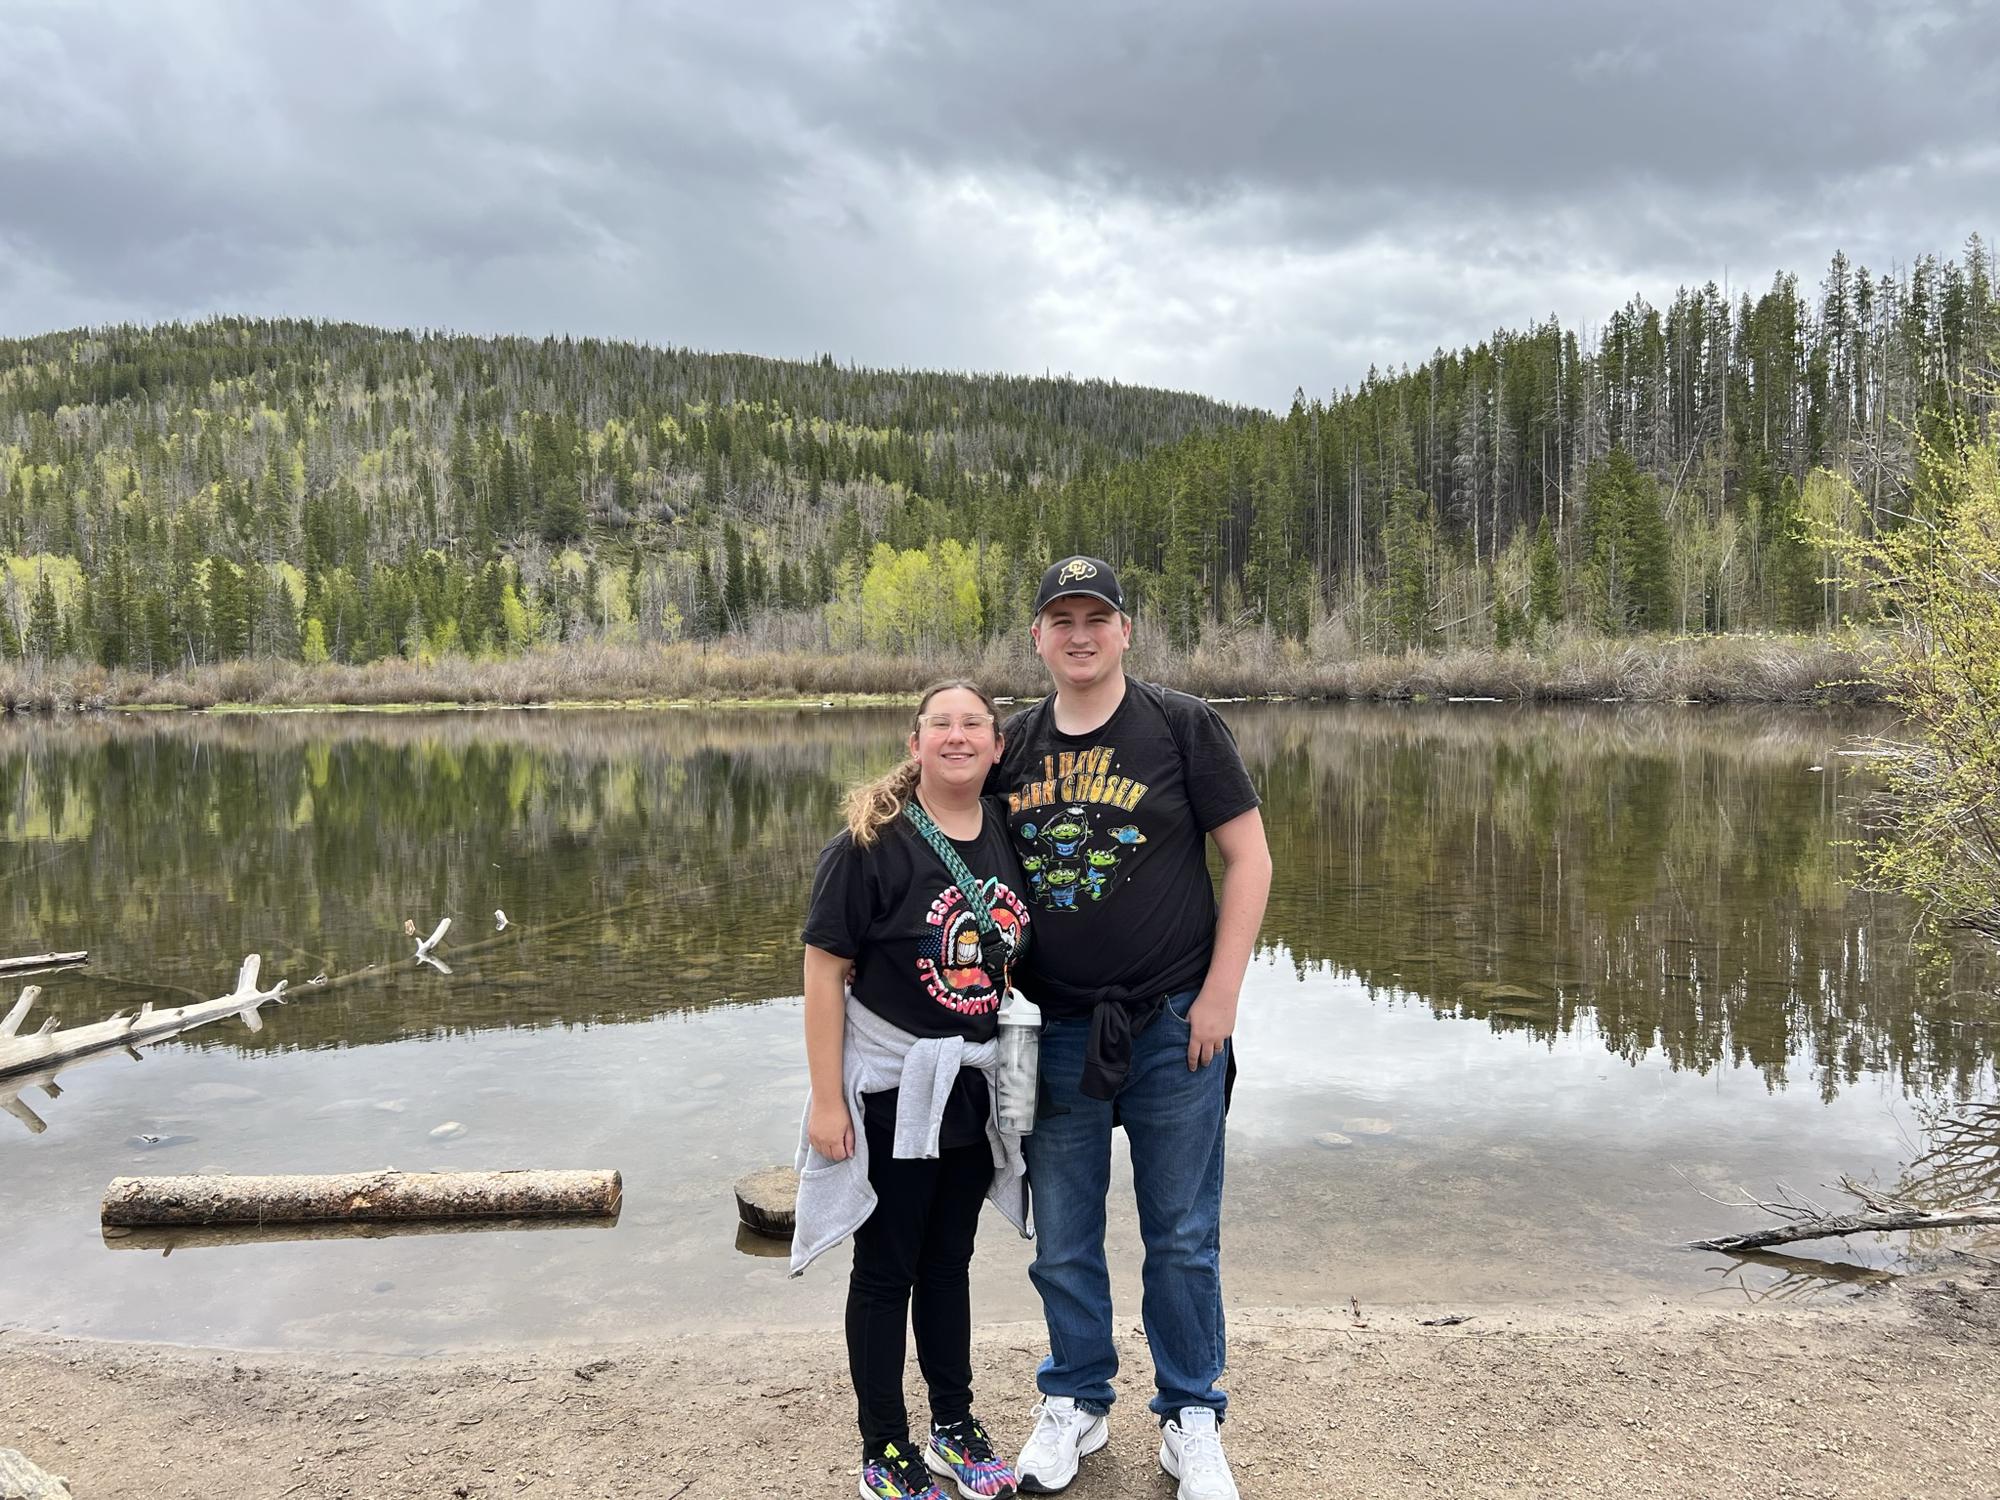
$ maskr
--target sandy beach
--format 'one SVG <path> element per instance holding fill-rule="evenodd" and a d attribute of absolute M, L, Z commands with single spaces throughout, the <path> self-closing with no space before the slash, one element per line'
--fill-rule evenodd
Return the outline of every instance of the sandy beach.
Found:
<path fill-rule="evenodd" d="M 1237 1309 L 1232 1314 L 1228 1443 L 1245 1497 L 1556 1496 L 1988 1497 L 2000 1491 L 2000 1283 L 1986 1272 L 1836 1297 L 1807 1306 L 1677 1301 L 1595 1308 L 1480 1308 L 1455 1327 L 1423 1327 L 1439 1308 Z M 84 1497 L 536 1497 L 851 1496 L 857 1464 L 840 1336 L 829 1330 L 757 1332 L 401 1360 L 237 1352 L 0 1334 L 0 1446 L 16 1446 Z M 1156 1464 L 1144 1341 L 1129 1325 L 1111 1442 L 1071 1488 L 1076 1500 L 1166 1500 L 1174 1491 Z M 1004 1446 L 1018 1444 L 1029 1422 L 1040 1326 L 1004 1323 L 975 1334 L 979 1408 Z"/>

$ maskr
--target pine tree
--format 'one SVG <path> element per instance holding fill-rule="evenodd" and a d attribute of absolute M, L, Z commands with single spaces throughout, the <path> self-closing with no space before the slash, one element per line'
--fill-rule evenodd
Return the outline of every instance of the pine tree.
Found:
<path fill-rule="evenodd" d="M 149 672 L 162 673 L 171 669 L 175 658 L 172 622 L 168 600 L 164 592 L 157 588 L 148 588 L 142 598 L 140 608 L 141 632 L 140 636 L 141 666 Z"/>
<path fill-rule="evenodd" d="M 1612 633 L 1666 628 L 1672 615 L 1671 543 L 1663 517 L 1657 481 L 1640 471 L 1628 450 L 1615 447 L 1587 480 L 1585 503 L 1599 622 Z"/>
<path fill-rule="evenodd" d="M 134 656 L 132 636 L 132 604 L 126 559 L 122 547 L 109 548 L 98 585 L 94 590 L 86 589 L 86 595 L 94 594 L 96 599 L 94 618 L 96 658 L 101 665 L 111 668 L 126 666 Z"/>
<path fill-rule="evenodd" d="M 28 654 L 45 663 L 58 655 L 62 634 L 62 623 L 56 597 L 48 576 L 45 572 L 39 579 L 30 607 L 27 644 Z"/>
<path fill-rule="evenodd" d="M 725 624 L 722 598 L 716 586 L 712 558 L 704 549 L 698 556 L 694 570 L 694 610 L 693 633 L 697 638 L 712 639 L 722 634 Z"/>
<path fill-rule="evenodd" d="M 218 555 L 211 555 L 205 566 L 206 601 L 210 632 L 210 657 L 214 660 L 226 660 L 241 656 L 249 649 L 250 628 L 244 595 L 243 575 L 233 563 Z"/>
<path fill-rule="evenodd" d="M 746 621 L 750 603 L 741 535 L 732 523 L 724 526 L 725 568 L 722 598 L 723 630 L 739 631 Z"/>
<path fill-rule="evenodd" d="M 576 478 L 565 471 L 559 471 L 548 489 L 540 495 L 541 515 L 539 529 L 542 540 L 560 547 L 581 538 L 585 532 L 586 514 Z"/>
<path fill-rule="evenodd" d="M 1436 526 L 1429 495 L 1405 486 L 1394 493 L 1384 539 L 1388 627 L 1391 642 L 1406 651 L 1431 645 L 1437 629 L 1433 616 L 1432 569 Z"/>
<path fill-rule="evenodd" d="M 1529 617 L 1532 622 L 1543 625 L 1553 625 L 1563 619 L 1563 584 L 1560 557 L 1545 516 L 1541 521 L 1531 558 L 1531 572 Z"/>

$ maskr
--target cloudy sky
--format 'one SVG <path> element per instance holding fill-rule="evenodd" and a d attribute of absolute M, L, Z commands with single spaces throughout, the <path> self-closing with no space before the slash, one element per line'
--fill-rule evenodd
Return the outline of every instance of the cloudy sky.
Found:
<path fill-rule="evenodd" d="M 551 330 L 864 363 L 1087 374 L 1181 387 L 1269 406 L 1541 316 L 1596 321 L 1635 292 L 1657 301 L 1710 278 L 1758 288 L 1785 267 L 1815 282 L 1836 246 L 1877 268 L 2000 231 L 2000 2 L 1862 0 L 1175 0 L 779 0 L 705 5 L 163 0 L 0 0 L 0 334 L 237 310 L 536 335 Z"/>

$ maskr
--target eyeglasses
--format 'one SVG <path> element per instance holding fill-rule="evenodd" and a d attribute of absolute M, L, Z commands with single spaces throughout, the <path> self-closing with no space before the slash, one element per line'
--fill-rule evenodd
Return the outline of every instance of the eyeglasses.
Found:
<path fill-rule="evenodd" d="M 937 713 L 920 715 L 917 722 L 922 729 L 943 733 L 951 731 L 954 727 L 967 734 L 973 734 L 992 729 L 995 723 L 994 715 L 986 713 L 959 715 Z"/>

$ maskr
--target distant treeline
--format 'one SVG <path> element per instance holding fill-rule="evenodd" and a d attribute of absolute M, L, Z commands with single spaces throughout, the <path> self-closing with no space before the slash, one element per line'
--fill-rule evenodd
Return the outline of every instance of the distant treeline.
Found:
<path fill-rule="evenodd" d="M 1394 372 L 1276 417 L 1183 394 L 1091 381 L 885 371 L 564 339 L 497 339 L 252 320 L 95 329 L 0 343 L 0 655 L 84 658 L 154 672 L 246 655 L 337 661 L 511 652 L 539 642 L 734 637 L 773 649 L 913 652 L 966 647 L 1019 629 L 1047 558 L 1086 549 L 1119 562 L 1150 625 L 1184 651 L 1211 635 L 1261 631 L 1325 657 L 1357 649 L 1533 643 L 1552 633 L 1794 629 L 1839 623 L 1864 607 L 1864 590 L 1819 546 L 1817 524 L 1883 527 L 1924 499 L 1923 448 L 1991 427 L 1996 335 L 1993 257 L 1975 237 L 1962 256 L 1877 276 L 1838 257 L 1813 296 L 1786 275 L 1756 299 L 1684 289 L 1664 313 L 1636 300 L 1588 335 L 1549 322 Z"/>

